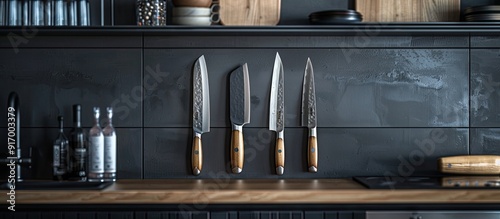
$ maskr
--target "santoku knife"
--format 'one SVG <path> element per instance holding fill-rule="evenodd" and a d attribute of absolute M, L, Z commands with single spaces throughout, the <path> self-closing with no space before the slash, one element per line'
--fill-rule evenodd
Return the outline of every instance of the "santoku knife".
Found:
<path fill-rule="evenodd" d="M 305 70 L 303 84 L 302 102 L 301 113 L 301 122 L 302 126 L 308 127 L 309 131 L 308 140 L 308 168 L 309 172 L 317 172 L 318 168 L 317 162 L 318 160 L 317 137 L 317 133 L 316 130 L 317 126 L 316 109 L 316 103 L 315 88 L 313 68 L 310 58 L 308 58 Z"/>
<path fill-rule="evenodd" d="M 194 175 L 198 175 L 201 173 L 203 160 L 202 151 L 202 140 L 201 138 L 202 134 L 210 131 L 210 112 L 209 89 L 208 76 L 207 69 L 204 56 L 200 56 L 195 63 L 193 69 L 193 128 L 194 136 L 192 148 L 192 170 Z"/>
<path fill-rule="evenodd" d="M 250 123 L 250 89 L 247 63 L 239 67 L 230 74 L 230 118 L 232 125 L 231 157 L 231 169 L 233 173 L 241 173 L 244 162 L 244 152 L 243 129 L 243 125 Z"/>
<path fill-rule="evenodd" d="M 277 52 L 274 64 L 272 80 L 270 98 L 269 129 L 273 131 L 277 132 L 276 138 L 275 155 L 276 173 L 281 176 L 284 173 L 285 163 L 284 130 L 284 75 L 283 66 L 279 55 Z"/>

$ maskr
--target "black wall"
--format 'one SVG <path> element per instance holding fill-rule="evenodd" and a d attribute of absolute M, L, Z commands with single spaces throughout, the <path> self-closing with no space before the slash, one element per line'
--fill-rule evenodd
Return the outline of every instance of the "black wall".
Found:
<path fill-rule="evenodd" d="M 83 126 L 91 127 L 91 107 L 114 106 L 116 111 L 114 121 L 118 136 L 118 178 L 195 178 L 190 172 L 191 130 L 191 69 L 194 62 L 200 55 L 205 55 L 209 71 L 211 107 L 211 132 L 203 135 L 204 151 L 204 170 L 198 178 L 226 177 L 243 178 L 278 178 L 274 173 L 274 133 L 267 129 L 271 75 L 275 53 L 279 52 L 282 58 L 285 72 L 286 152 L 286 170 L 283 178 L 332 178 L 362 175 L 437 175 L 436 160 L 442 156 L 469 154 L 500 154 L 499 139 L 500 129 L 495 128 L 500 121 L 500 101 L 498 67 L 500 48 L 500 38 L 491 36 L 314 36 L 271 36 L 151 36 L 146 34 L 133 36 L 33 36 L 15 49 L 5 34 L 0 39 L 0 114 L 5 116 L 7 97 L 10 91 L 18 92 L 21 100 L 22 152 L 27 155 L 29 147 L 33 147 L 34 166 L 25 172 L 25 178 L 51 178 L 52 141 L 57 137 L 57 115 L 65 115 L 67 127 L 71 126 L 71 105 L 77 103 L 83 104 Z M 244 129 L 246 153 L 244 171 L 240 175 L 229 174 L 229 153 L 230 129 L 227 100 L 227 77 L 229 72 L 245 62 L 249 64 L 252 102 L 251 123 Z M 311 57 L 315 70 L 318 116 L 319 172 L 315 174 L 308 173 L 306 167 L 306 130 L 300 126 L 300 102 L 303 74 L 307 57 Z M 283 17 L 297 18 L 293 4 L 283 1 Z M 315 10 L 330 6 L 345 5 L 334 0 L 311 5 L 300 3 Z M 0 126 L 0 132 L 5 133 L 7 125 L 4 121 Z M 2 146 L 1 151 L 6 153 L 7 148 Z"/>

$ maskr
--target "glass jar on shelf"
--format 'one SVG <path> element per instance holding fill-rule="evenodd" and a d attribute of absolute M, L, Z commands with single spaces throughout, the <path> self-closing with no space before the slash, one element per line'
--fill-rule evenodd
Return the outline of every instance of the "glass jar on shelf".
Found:
<path fill-rule="evenodd" d="M 136 9 L 137 25 L 140 26 L 166 26 L 166 13 L 167 9 L 166 7 L 167 3 L 166 0 L 138 0 L 136 5 Z"/>

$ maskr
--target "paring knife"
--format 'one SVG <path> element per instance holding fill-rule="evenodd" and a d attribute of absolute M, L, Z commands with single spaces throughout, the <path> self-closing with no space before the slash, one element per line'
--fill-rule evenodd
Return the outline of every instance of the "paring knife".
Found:
<path fill-rule="evenodd" d="M 483 175 L 500 175 L 500 156 L 494 155 L 466 155 L 464 156 L 457 156 L 443 157 L 438 160 L 438 167 L 441 172 L 446 173 L 464 174 Z"/>
<path fill-rule="evenodd" d="M 276 173 L 281 176 L 284 172 L 285 157 L 284 136 L 284 74 L 283 67 L 281 59 L 278 53 L 276 55 L 273 71 L 272 82 L 271 87 L 270 100 L 269 129 L 273 131 L 277 132 L 276 138 L 275 155 Z"/>
<path fill-rule="evenodd" d="M 194 136 L 192 148 L 192 169 L 194 175 L 198 175 L 201 173 L 203 160 L 202 151 L 202 140 L 201 138 L 202 134 L 210 131 L 210 112 L 209 89 L 208 76 L 207 69 L 204 56 L 202 54 L 195 63 L 193 69 L 193 128 Z"/>
<path fill-rule="evenodd" d="M 301 125 L 309 128 L 309 132 L 308 149 L 308 170 L 313 173 L 317 172 L 318 167 L 317 163 L 318 159 L 317 138 L 317 132 L 316 103 L 315 88 L 313 68 L 310 58 L 308 58 L 305 70 L 303 84 L 302 100 L 301 115 Z"/>
<path fill-rule="evenodd" d="M 230 118 L 232 125 L 231 157 L 231 168 L 233 173 L 241 173 L 244 162 L 244 152 L 243 129 L 243 125 L 250 123 L 250 89 L 247 63 L 239 67 L 230 74 Z"/>

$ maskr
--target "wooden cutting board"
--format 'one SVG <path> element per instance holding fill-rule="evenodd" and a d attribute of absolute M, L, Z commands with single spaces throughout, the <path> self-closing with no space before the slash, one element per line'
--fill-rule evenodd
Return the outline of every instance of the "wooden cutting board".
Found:
<path fill-rule="evenodd" d="M 451 22 L 460 20 L 460 0 L 356 0 L 356 10 L 363 15 L 363 22 Z"/>
<path fill-rule="evenodd" d="M 280 17 L 281 0 L 219 0 L 220 8 L 220 17 L 222 25 L 234 25 L 257 26 L 267 26 L 274 25 L 278 24 Z"/>

